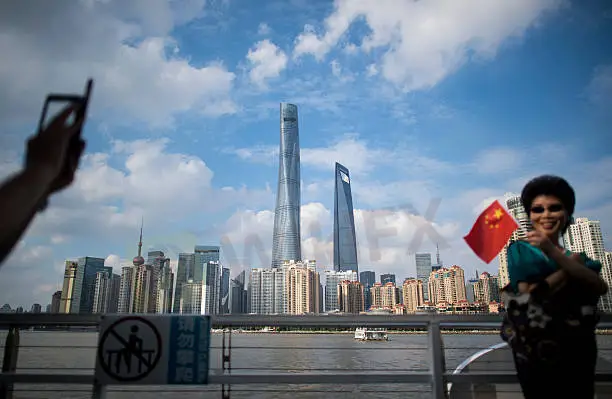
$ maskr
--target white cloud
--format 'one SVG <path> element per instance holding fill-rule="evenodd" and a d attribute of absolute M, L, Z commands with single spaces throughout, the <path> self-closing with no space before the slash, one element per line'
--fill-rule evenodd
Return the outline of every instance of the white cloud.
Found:
<path fill-rule="evenodd" d="M 105 2 L 47 3 L 43 5 L 30 1 L 23 1 L 16 5 L 4 6 L 0 12 L 0 49 L 4 59 L 0 74 L 0 117 L 4 123 L 27 123 L 39 112 L 43 95 L 49 92 L 82 92 L 87 77 L 94 77 L 95 84 L 91 110 L 92 116 L 108 113 L 107 123 L 122 124 L 134 120 L 154 126 L 169 125 L 178 112 L 193 111 L 206 115 L 217 115 L 236 112 L 230 97 L 234 75 L 217 61 L 201 66 L 191 65 L 188 60 L 176 54 L 177 44 L 168 36 L 174 27 L 202 15 L 204 0 L 175 3 L 135 1 L 126 4 L 120 1 L 110 0 Z"/>
<path fill-rule="evenodd" d="M 265 87 L 267 79 L 278 77 L 282 71 L 286 68 L 288 59 L 285 53 L 278 47 L 267 39 L 255 43 L 254 47 L 249 50 L 247 56 L 250 66 L 250 70 L 249 75 L 252 82 L 261 87 Z"/>
<path fill-rule="evenodd" d="M 355 44 L 351 43 L 349 43 L 344 46 L 343 51 L 347 54 L 352 55 L 357 53 L 359 49 L 358 48 Z"/>
<path fill-rule="evenodd" d="M 268 35 L 271 33 L 271 29 L 268 24 L 267 24 L 263 22 L 259 24 L 258 29 L 258 35 L 264 35 L 262 36 Z"/>
<path fill-rule="evenodd" d="M 523 163 L 525 152 L 515 148 L 500 148 L 488 148 L 479 153 L 473 163 L 473 168 L 480 173 L 494 175 L 505 172 L 512 172 L 516 170 L 517 166 Z"/>
<path fill-rule="evenodd" d="M 339 162 L 350 170 L 351 174 L 357 175 L 364 174 L 371 170 L 377 165 L 384 161 L 385 157 L 390 153 L 386 150 L 369 147 L 368 143 L 355 137 L 345 136 L 345 137 L 333 143 L 326 147 L 310 148 L 303 148 L 301 151 L 301 163 L 315 168 L 333 171 L 335 162 Z"/>
<path fill-rule="evenodd" d="M 121 257 L 115 254 L 111 254 L 106 257 L 105 262 L 104 261 L 105 266 L 109 266 L 113 267 L 114 270 L 119 270 L 121 267 Z"/>
<path fill-rule="evenodd" d="M 212 187 L 213 173 L 203 160 L 195 156 L 169 151 L 170 140 L 162 138 L 157 140 L 113 141 L 109 153 L 93 153 L 85 157 L 74 184 L 67 190 L 53 197 L 47 210 L 36 217 L 25 238 L 1 269 L 3 285 L 0 289 L 4 301 L 12 304 L 46 300 L 47 292 L 39 291 L 44 284 L 47 289 L 52 285 L 49 296 L 60 286 L 63 273 L 62 257 L 73 258 L 86 255 L 103 256 L 113 251 L 105 260 L 119 274 L 121 266 L 134 256 L 142 216 L 145 223 L 143 252 L 152 249 L 161 250 L 175 261 L 179 253 L 193 250 L 199 239 L 219 238 L 217 226 L 213 225 L 200 228 L 194 219 L 203 220 L 222 211 L 248 206 L 254 208 L 267 208 L 273 205 L 274 197 L 269 187 L 258 190 L 244 187 Z"/>
<path fill-rule="evenodd" d="M 336 77 L 340 77 L 342 70 L 340 65 L 338 61 L 336 60 L 332 60 L 330 63 L 332 74 Z"/>
<path fill-rule="evenodd" d="M 609 110 L 610 105 L 612 102 L 612 64 L 607 65 L 601 65 L 594 70 L 592 78 L 586 91 L 589 101 L 595 105 L 605 107 Z"/>
<path fill-rule="evenodd" d="M 428 235 L 424 234 L 420 243 L 413 241 L 415 234 L 425 221 L 422 216 L 416 216 L 405 210 L 382 210 L 368 211 L 355 209 L 355 218 L 360 266 L 360 270 L 374 270 L 378 273 L 393 272 L 400 278 L 415 274 L 413 257 L 415 251 L 430 250 L 436 246 Z M 224 259 L 238 270 L 251 267 L 268 266 L 270 262 L 274 213 L 270 210 L 257 212 L 249 211 L 236 212 L 227 222 L 224 229 L 225 245 L 222 244 L 222 253 L 230 259 Z M 301 211 L 302 259 L 316 259 L 320 271 L 333 269 L 333 240 L 332 231 L 333 213 L 322 204 L 317 202 L 302 204 Z M 438 224 L 434 222 L 433 228 L 445 240 L 456 245 L 455 237 L 458 231 L 458 225 L 451 223 Z"/>
<path fill-rule="evenodd" d="M 379 72 L 377 67 L 376 64 L 369 64 L 367 67 L 366 71 L 366 75 L 369 77 L 370 77 L 378 75 Z"/>
<path fill-rule="evenodd" d="M 368 54 L 371 50 L 385 49 L 381 64 L 382 75 L 389 81 L 407 91 L 431 87 L 459 68 L 469 57 L 472 52 L 477 56 L 484 57 L 494 56 L 501 44 L 511 37 L 520 37 L 548 11 L 556 9 L 567 3 L 563 0 L 522 0 L 507 2 L 491 2 L 487 0 L 474 0 L 459 2 L 417 2 L 410 0 L 401 1 L 391 0 L 374 2 L 341 0 L 336 2 L 334 10 L 325 20 L 323 32 L 319 33 L 313 26 L 307 24 L 296 40 L 293 54 L 296 58 L 309 53 L 320 61 L 338 44 L 355 21 L 363 17 L 371 32 L 362 41 L 360 49 Z"/>
<path fill-rule="evenodd" d="M 28 310 L 34 298 L 44 305 L 50 302 L 51 296 L 56 290 L 61 289 L 61 282 L 63 275 L 63 267 L 60 274 L 54 264 L 53 259 L 53 251 L 51 247 L 24 242 L 17 246 L 11 255 L 5 261 L 0 270 L 1 275 L 0 282 L 0 291 L 2 295 L 2 303 L 8 303 L 14 307 L 21 305 Z"/>

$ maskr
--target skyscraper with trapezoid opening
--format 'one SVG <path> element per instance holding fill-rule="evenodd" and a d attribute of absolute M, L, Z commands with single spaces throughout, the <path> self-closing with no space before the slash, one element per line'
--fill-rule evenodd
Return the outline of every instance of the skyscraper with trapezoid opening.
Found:
<path fill-rule="evenodd" d="M 280 267 L 284 260 L 301 260 L 300 211 L 300 155 L 297 106 L 292 104 L 280 103 L 280 137 L 279 168 L 277 197 L 274 221 L 272 257 L 272 267 Z"/>
<path fill-rule="evenodd" d="M 349 173 L 349 169 L 336 162 L 335 167 L 334 213 L 334 270 L 339 271 L 354 271 L 358 273 L 358 266 L 354 218 L 351 187 Z"/>

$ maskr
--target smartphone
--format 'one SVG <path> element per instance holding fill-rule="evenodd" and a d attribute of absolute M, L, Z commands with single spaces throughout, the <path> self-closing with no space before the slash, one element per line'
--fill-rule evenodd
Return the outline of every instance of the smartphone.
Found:
<path fill-rule="evenodd" d="M 75 120 L 83 119 L 81 126 L 71 140 L 69 152 L 72 152 L 72 148 L 80 146 L 82 131 L 90 98 L 93 87 L 93 81 L 90 77 L 87 82 L 84 95 L 54 94 L 49 94 L 46 98 L 42 111 L 38 126 L 38 134 L 48 126 L 47 116 L 51 118 L 57 115 L 57 113 L 70 104 L 80 104 L 75 115 L 67 120 L 68 123 L 74 123 Z M 64 167 L 64 174 L 71 174 L 71 164 L 72 160 L 67 158 Z M 39 205 L 39 211 L 45 210 L 47 204 L 47 198 Z"/>
<path fill-rule="evenodd" d="M 46 98 L 42 111 L 38 127 L 39 134 L 43 129 L 47 127 L 48 123 L 47 117 L 53 117 L 61 110 L 70 104 L 80 104 L 75 117 L 76 119 L 85 118 L 89 102 L 89 101 L 93 87 L 93 80 L 88 78 L 84 95 L 54 94 L 49 94 Z M 72 140 L 77 144 L 81 137 L 82 126 Z M 69 119 L 69 123 L 75 121 Z"/>

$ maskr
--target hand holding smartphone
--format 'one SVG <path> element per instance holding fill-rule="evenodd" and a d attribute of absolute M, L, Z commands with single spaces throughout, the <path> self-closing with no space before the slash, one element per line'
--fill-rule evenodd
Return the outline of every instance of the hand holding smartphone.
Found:
<path fill-rule="evenodd" d="M 46 98 L 39 121 L 37 134 L 28 142 L 28 155 L 26 162 L 48 165 L 49 172 L 54 177 L 50 185 L 48 195 L 61 190 L 72 183 L 81 156 L 84 149 L 85 143 L 82 139 L 82 128 L 86 118 L 86 114 L 93 86 L 93 79 L 88 79 L 84 95 L 54 94 L 49 94 Z M 46 199 L 41 208 L 46 207 Z"/>

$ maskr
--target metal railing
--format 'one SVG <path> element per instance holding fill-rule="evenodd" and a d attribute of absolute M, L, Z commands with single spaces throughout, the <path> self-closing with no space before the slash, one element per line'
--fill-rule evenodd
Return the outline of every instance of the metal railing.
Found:
<path fill-rule="evenodd" d="M 371 315 L 349 316 L 295 316 L 225 315 L 212 317 L 212 329 L 223 329 L 216 337 L 217 344 L 211 344 L 211 365 L 208 385 L 191 387 L 193 392 L 220 392 L 222 397 L 229 398 L 231 394 L 250 391 L 240 387 L 257 386 L 260 392 L 272 392 L 272 388 L 284 385 L 325 386 L 325 392 L 332 392 L 338 386 L 386 386 L 393 383 L 397 388 L 392 393 L 402 392 L 398 387 L 409 384 L 427 388 L 418 397 L 427 392 L 435 399 L 449 398 L 449 387 L 454 386 L 451 398 L 467 397 L 455 392 L 460 387 L 471 391 L 477 385 L 513 384 L 516 391 L 517 381 L 512 363 L 502 370 L 494 367 L 476 371 L 467 371 L 455 372 L 458 364 L 484 347 L 457 344 L 444 346 L 443 335 L 447 333 L 474 330 L 494 333 L 499 330 L 501 317 L 497 315 L 413 315 L 403 316 Z M 21 350 L 29 350 L 33 362 L 42 348 L 49 348 L 91 351 L 89 359 L 93 356 L 96 341 L 90 340 L 90 345 L 80 346 L 76 344 L 60 345 L 24 344 L 20 341 L 27 335 L 22 332 L 31 328 L 45 329 L 85 327 L 94 332 L 100 321 L 99 315 L 41 314 L 0 314 L 0 329 L 6 330 L 0 387 L 0 399 L 14 397 L 15 385 L 24 384 L 29 386 L 62 384 L 61 391 L 72 385 L 88 385 L 89 397 L 104 398 L 110 388 L 125 392 L 133 388 L 100 386 L 94 379 L 93 368 L 83 369 L 52 368 L 48 366 L 18 366 Z M 277 353 L 279 362 L 288 353 L 295 355 L 300 351 L 316 358 L 317 354 L 344 351 L 368 353 L 366 357 L 385 352 L 404 352 L 413 356 L 419 350 L 427 366 L 412 369 L 400 368 L 383 369 L 380 362 L 372 368 L 334 367 L 275 367 L 262 361 L 266 354 Z M 288 345 L 275 344 L 280 338 L 259 340 L 257 344 L 240 344 L 249 341 L 236 331 L 263 328 L 313 329 L 338 329 L 353 333 L 355 327 L 388 328 L 393 346 L 339 346 L 338 342 L 353 342 L 353 337 L 336 338 L 334 345 L 316 346 L 317 335 L 313 335 L 306 346 L 299 346 L 299 339 L 291 338 Z M 612 382 L 612 370 L 597 371 L 596 380 L 601 383 Z M 393 332 L 407 334 L 421 331 L 426 337 L 403 340 Z M 612 315 L 603 315 L 599 328 L 612 330 Z M 498 335 L 492 335 L 488 347 L 501 341 Z M 448 367 L 452 356 L 458 357 L 455 367 Z M 369 391 L 365 388 L 358 388 L 359 392 L 381 393 L 380 389 Z M 401 355 L 389 362 L 402 363 Z M 406 342 L 420 341 L 420 346 L 412 346 Z M 464 351 L 457 355 L 450 356 L 453 351 Z M 250 354 L 240 357 L 242 351 Z M 178 392 L 182 388 L 171 387 Z M 611 349 L 600 347 L 600 351 Z M 350 390 L 341 392 L 356 393 Z M 236 343 L 232 344 L 232 335 Z M 286 391 L 295 392 L 295 388 Z"/>

